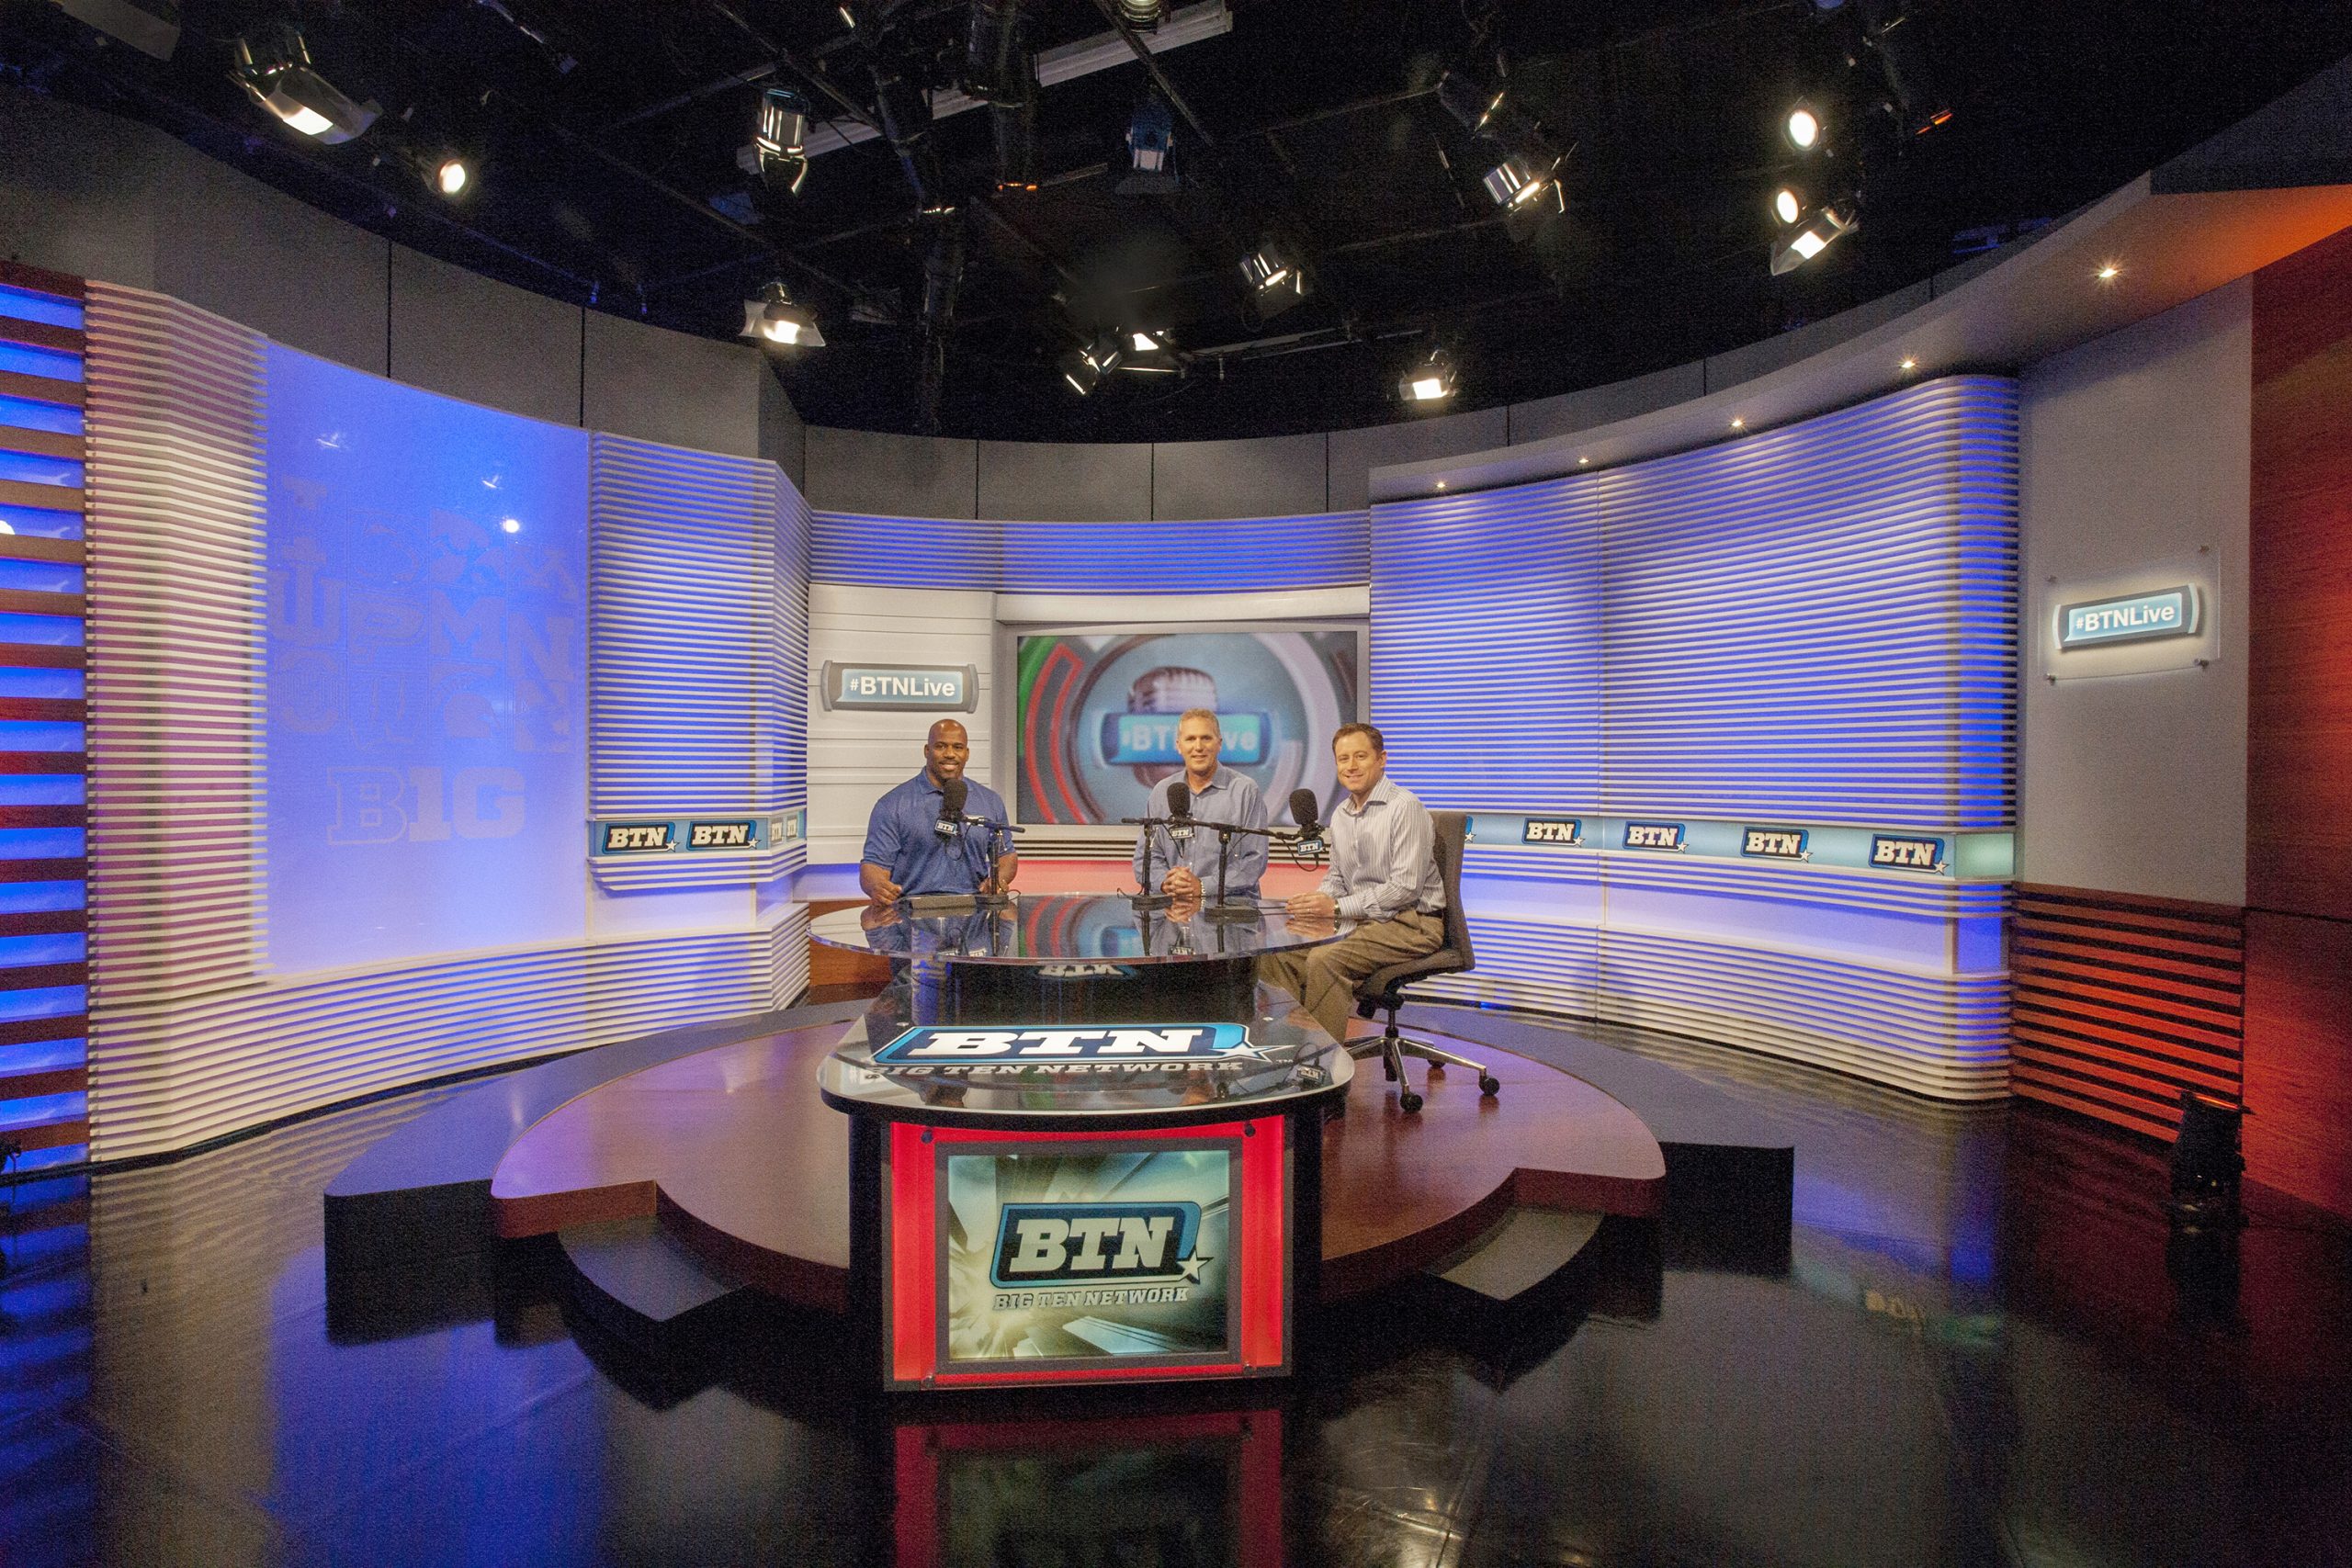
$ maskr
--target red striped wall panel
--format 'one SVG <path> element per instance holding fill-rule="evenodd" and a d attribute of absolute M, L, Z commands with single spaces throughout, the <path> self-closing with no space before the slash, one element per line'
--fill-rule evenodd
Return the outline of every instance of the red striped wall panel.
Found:
<path fill-rule="evenodd" d="M 2232 907 L 2020 884 L 2011 930 L 2013 1087 L 2016 1093 L 2167 1140 L 2177 1127 L 2179 1093 L 2191 1089 L 2235 1101 L 2242 1089 L 2245 935 L 2243 912 Z"/>

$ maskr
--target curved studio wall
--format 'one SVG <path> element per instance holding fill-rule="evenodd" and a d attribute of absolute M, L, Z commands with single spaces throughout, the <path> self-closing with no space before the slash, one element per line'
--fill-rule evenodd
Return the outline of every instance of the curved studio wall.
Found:
<path fill-rule="evenodd" d="M 1054 618 L 1187 622 L 1369 613 L 1371 716 L 1385 729 L 1396 774 L 1435 804 L 1475 813 L 1466 891 L 1481 964 L 1445 987 L 1457 997 L 1659 1027 L 1813 1062 L 1947 1099 L 1993 1098 L 2007 1091 L 2005 920 L 2013 829 L 2017 402 L 2011 381 L 1961 376 L 1715 447 L 1547 481 L 1306 517 L 1205 523 L 1040 524 L 815 513 L 811 539 L 812 661 L 883 643 L 925 663 L 974 664 L 984 690 L 970 722 L 981 776 L 1004 761 L 989 744 L 989 676 L 997 625 Z M 854 862 L 865 802 L 912 769 L 924 716 L 811 712 L 826 740 L 812 769 L 814 859 Z"/>
<path fill-rule="evenodd" d="M 161 295 L 93 283 L 88 305 L 93 896 L 88 1151 L 101 1160 L 161 1152 L 386 1087 L 784 1004 L 806 983 L 805 918 L 789 896 L 804 786 L 805 506 L 774 465 L 605 436 L 469 404 L 318 360 Z M 750 850 L 609 863 L 590 858 L 589 819 L 600 812 L 668 820 L 726 815 L 763 824 Z"/>

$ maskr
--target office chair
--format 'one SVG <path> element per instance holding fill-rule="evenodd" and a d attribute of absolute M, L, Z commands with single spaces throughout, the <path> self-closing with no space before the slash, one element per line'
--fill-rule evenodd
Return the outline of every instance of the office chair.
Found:
<path fill-rule="evenodd" d="M 1424 1042 L 1400 1036 L 1396 1014 L 1406 999 L 1402 989 L 1410 983 L 1436 976 L 1468 972 L 1474 967 L 1473 947 L 1460 891 L 1461 867 L 1468 818 L 1460 811 L 1433 811 L 1434 850 L 1446 897 L 1444 943 L 1430 953 L 1377 970 L 1357 986 L 1357 1016 L 1370 1019 L 1385 1010 L 1386 1031 L 1381 1038 L 1349 1043 L 1351 1055 L 1360 1060 L 1377 1055 L 1383 1059 L 1385 1077 L 1400 1086 L 1399 1106 L 1408 1114 L 1419 1111 L 1424 1098 L 1413 1090 L 1405 1071 L 1405 1058 L 1417 1057 L 1438 1066 L 1453 1065 L 1478 1072 L 1481 1094 L 1496 1096 L 1501 1084 L 1482 1064 Z"/>

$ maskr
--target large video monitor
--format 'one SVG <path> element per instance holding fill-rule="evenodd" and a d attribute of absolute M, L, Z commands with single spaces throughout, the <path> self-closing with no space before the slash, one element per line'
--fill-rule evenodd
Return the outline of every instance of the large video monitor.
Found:
<path fill-rule="evenodd" d="M 1219 714 L 1224 763 L 1256 782 L 1276 823 L 1287 823 L 1289 793 L 1301 786 L 1313 789 L 1324 813 L 1334 804 L 1338 788 L 1329 750 L 1332 730 L 1363 713 L 1363 633 L 1360 625 L 1289 623 L 1187 627 L 1148 626 L 1018 628 L 1012 633 L 1014 811 L 1024 825 L 1108 825 L 1142 813 L 1152 785 L 1182 768 L 1175 745 L 1177 719 L 1185 710 L 1205 706 Z"/>

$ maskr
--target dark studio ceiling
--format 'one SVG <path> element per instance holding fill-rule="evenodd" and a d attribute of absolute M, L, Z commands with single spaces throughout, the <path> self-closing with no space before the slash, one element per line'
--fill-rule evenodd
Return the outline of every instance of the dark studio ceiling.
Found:
<path fill-rule="evenodd" d="M 1018 165 L 1021 110 L 978 107 L 922 122 L 919 89 L 956 88 L 970 75 L 973 0 L 850 0 L 854 27 L 833 0 L 183 0 L 170 58 L 153 59 L 67 14 L 174 9 L 164 0 L 0 0 L 0 81 L 144 120 L 317 207 L 406 244 L 535 291 L 708 337 L 735 338 L 746 299 L 779 278 L 820 325 L 826 346 L 771 352 L 794 404 L 814 423 L 1007 439 L 1182 440 L 1318 430 L 1408 418 L 1399 378 L 1440 348 L 1459 374 L 1444 412 L 1520 401 L 1637 375 L 1766 338 L 1916 281 L 2109 192 L 2352 53 L 2352 6 L 2267 0 L 1225 0 L 1230 26 L 1158 54 L 1157 87 L 1112 24 L 1120 0 L 978 0 L 994 26 L 1016 12 L 1033 52 L 1099 41 L 1103 67 L 1036 89 L 1031 190 L 996 188 Z M 323 78 L 384 110 L 367 132 L 337 146 L 311 141 L 270 118 L 229 76 L 234 40 L 292 19 Z M 825 144 L 831 121 L 861 139 L 814 152 L 797 195 L 741 166 L 765 88 L 797 89 Z M 1859 227 L 1805 264 L 1774 276 L 1772 192 L 1788 181 L 1858 202 Z M 1114 370 L 1081 397 L 1063 377 L 1066 359 L 1101 330 L 1167 332 L 1162 374 Z M 1131 116 L 1155 94 L 1173 124 L 1173 191 L 1123 195 Z M 1242 259 L 1270 238 L 1305 266 L 1307 296 L 1271 315 L 1243 282 Z M 1507 215 L 1481 177 L 1514 148 L 1522 164 L 1560 154 L 1557 190 Z M 1436 88 L 1448 70 L 1483 98 L 1507 85 L 1506 111 L 1479 137 Z M 455 199 L 432 191 L 413 160 L 458 150 L 474 175 Z M 1826 146 L 1802 155 L 1780 133 L 1788 107 L 1803 96 L 1821 109 Z"/>

